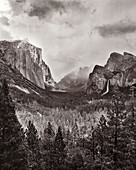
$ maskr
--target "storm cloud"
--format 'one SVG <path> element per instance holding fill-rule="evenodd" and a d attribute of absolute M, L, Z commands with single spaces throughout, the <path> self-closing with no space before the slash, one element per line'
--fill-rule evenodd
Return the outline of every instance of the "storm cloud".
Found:
<path fill-rule="evenodd" d="M 102 37 L 106 37 L 115 36 L 122 35 L 135 32 L 136 30 L 136 22 L 127 22 L 119 21 L 121 22 L 110 24 L 109 24 L 97 27 L 96 28 L 99 32 Z"/>
<path fill-rule="evenodd" d="M 50 14 L 56 11 L 59 11 L 61 13 L 63 11 L 65 11 L 65 7 L 63 3 L 59 1 L 49 0 L 51 1 L 45 0 L 39 0 L 42 2 L 40 3 L 36 1 L 35 3 L 31 3 L 31 8 L 32 6 L 30 13 L 29 11 L 29 16 L 36 16 L 40 18 L 44 18 L 47 14 Z"/>
<path fill-rule="evenodd" d="M 58 82 L 64 75 L 78 67 L 87 66 L 98 64 L 103 65 L 106 61 L 110 53 L 116 51 L 120 53 L 127 51 L 131 53 L 136 54 L 136 48 L 135 50 L 136 40 L 136 20 L 135 16 L 136 6 L 136 1 L 134 0 L 114 0 L 0 0 L 1 1 L 0 18 L 1 16 L 0 33 L 0 39 L 22 39 L 28 38 L 30 43 L 43 49 L 43 57 L 44 61 L 48 64 L 52 71 L 53 76 Z M 4 16 L 8 19 L 2 17 Z"/>
<path fill-rule="evenodd" d="M 9 20 L 6 16 L 2 16 L 1 18 L 0 16 L 0 23 L 3 25 L 9 26 Z"/>
<path fill-rule="evenodd" d="M 12 9 L 14 13 L 14 15 L 19 15 L 21 13 L 27 13 L 30 17 L 36 16 L 41 19 L 43 19 L 49 16 L 53 16 L 51 15 L 55 13 L 53 12 L 59 12 L 61 16 L 62 14 L 68 12 L 66 11 L 70 9 L 79 10 L 85 10 L 85 8 L 83 4 L 79 1 L 69 0 L 60 0 L 62 1 L 54 0 L 27 0 L 29 1 L 23 0 L 8 0 Z"/>

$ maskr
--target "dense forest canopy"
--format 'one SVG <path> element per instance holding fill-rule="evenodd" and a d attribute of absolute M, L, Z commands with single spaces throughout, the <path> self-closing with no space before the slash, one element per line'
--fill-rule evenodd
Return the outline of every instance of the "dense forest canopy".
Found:
<path fill-rule="evenodd" d="M 136 132 L 136 120 L 135 113 L 136 106 L 135 97 L 133 94 L 133 89 L 128 92 L 130 94 L 122 92 L 117 89 L 110 99 L 109 98 L 93 99 L 87 104 L 78 105 L 72 109 L 68 104 L 65 108 L 61 105 L 52 107 L 46 106 L 46 104 L 39 103 L 35 100 L 29 100 L 28 95 L 26 101 L 21 100 L 24 96 L 18 102 L 18 98 L 13 102 L 10 96 L 12 89 L 10 91 L 6 80 L 4 80 L 1 85 L 0 114 L 1 125 L 0 132 L 0 150 L 1 170 L 16 169 L 55 170 L 67 169 L 68 170 L 75 170 L 106 169 L 135 169 L 136 167 L 135 161 L 136 149 L 136 140 L 135 136 Z"/>

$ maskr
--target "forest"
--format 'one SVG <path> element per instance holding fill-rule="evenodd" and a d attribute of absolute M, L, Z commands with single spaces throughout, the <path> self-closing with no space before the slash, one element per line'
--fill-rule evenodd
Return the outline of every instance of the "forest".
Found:
<path fill-rule="evenodd" d="M 127 94 L 122 92 L 117 89 L 111 97 L 91 100 L 88 104 L 83 101 L 76 104 L 75 107 L 70 107 L 72 102 L 76 100 L 72 98 L 67 101 L 68 105 L 62 104 L 58 105 L 54 104 L 50 108 L 50 104 L 45 101 L 38 102 L 32 95 L 31 98 L 25 95 L 26 99 L 21 101 L 12 97 L 9 88 L 7 81 L 3 80 L 0 90 L 0 165 L 0 169 L 3 170 L 75 170 L 132 170 L 136 169 L 136 115 L 135 117 L 136 109 L 136 101 L 133 89 L 131 89 Z M 24 94 L 22 94 L 22 95 L 24 99 Z"/>

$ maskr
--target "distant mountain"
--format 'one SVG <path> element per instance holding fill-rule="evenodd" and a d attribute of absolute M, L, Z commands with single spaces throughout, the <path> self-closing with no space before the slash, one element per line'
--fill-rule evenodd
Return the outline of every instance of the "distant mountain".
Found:
<path fill-rule="evenodd" d="M 125 87 L 132 86 L 132 84 L 136 83 L 136 56 L 126 52 L 122 55 L 118 53 L 112 53 L 105 66 L 104 67 L 102 66 L 96 65 L 92 73 L 90 73 L 87 85 L 87 93 L 91 94 L 96 93 L 104 95 L 110 91 L 110 88 L 119 87 Z"/>
<path fill-rule="evenodd" d="M 55 82 L 52 77 L 50 69 L 45 63 L 42 59 L 42 49 L 39 48 L 34 46 L 27 42 L 19 40 L 15 40 L 17 41 L 8 42 L 10 41 L 0 41 L 0 59 L 3 61 L 9 66 L 14 69 L 17 69 L 22 75 L 33 83 L 41 88 L 45 89 L 48 86 L 54 86 L 55 84 Z"/>
<path fill-rule="evenodd" d="M 61 80 L 57 85 L 59 89 L 62 89 L 68 91 L 84 91 L 85 89 L 85 83 L 87 83 L 88 78 L 91 68 L 89 67 L 81 67 L 78 69 L 73 71 L 67 75 L 63 78 Z"/>

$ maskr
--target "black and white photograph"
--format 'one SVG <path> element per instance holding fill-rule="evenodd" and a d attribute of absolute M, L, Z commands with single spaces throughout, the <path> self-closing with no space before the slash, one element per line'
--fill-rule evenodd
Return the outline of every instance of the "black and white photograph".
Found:
<path fill-rule="evenodd" d="M 136 0 L 0 0 L 0 170 L 136 170 Z"/>

